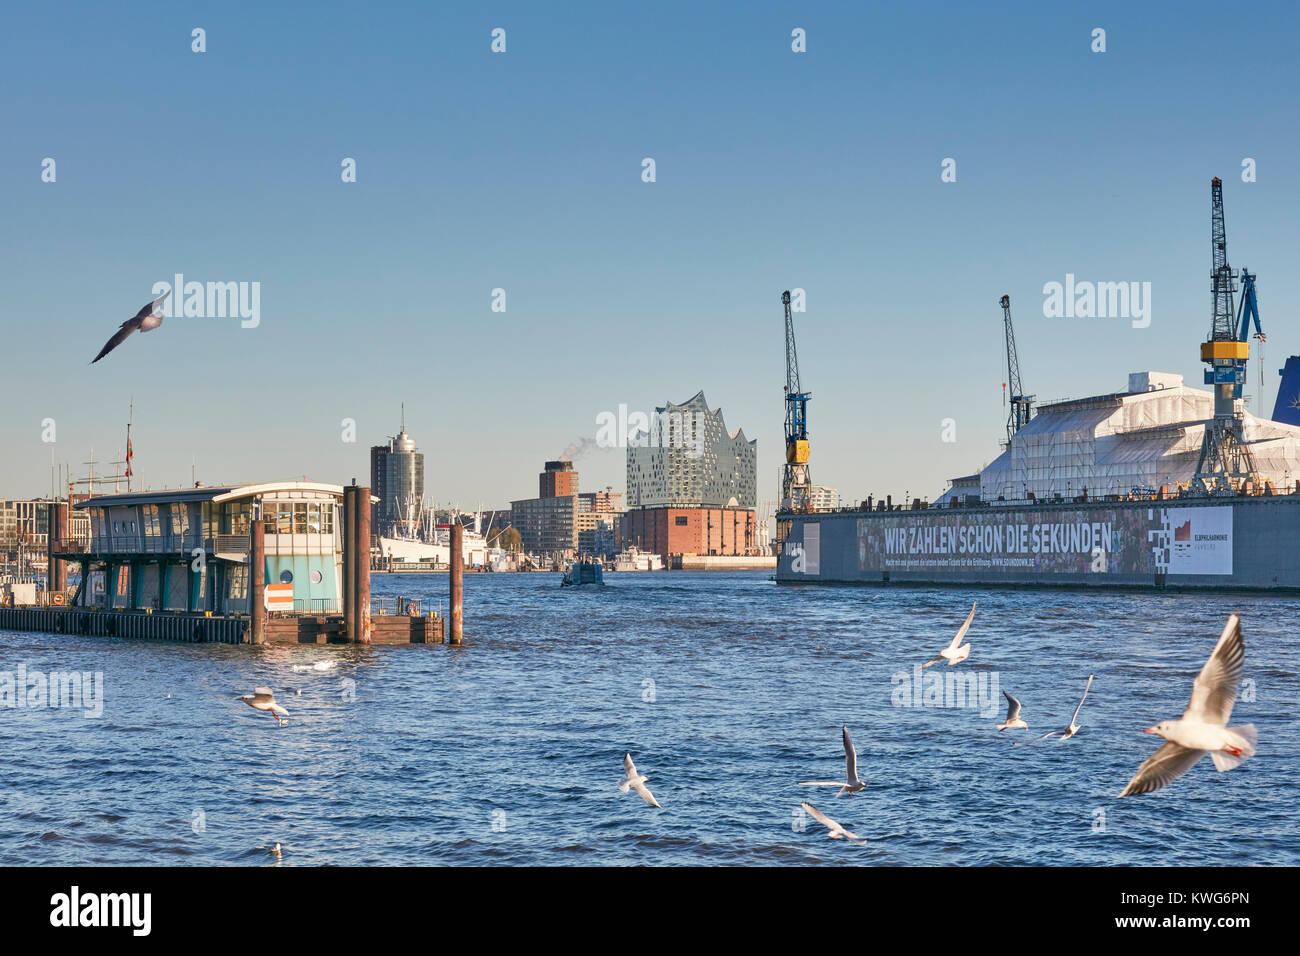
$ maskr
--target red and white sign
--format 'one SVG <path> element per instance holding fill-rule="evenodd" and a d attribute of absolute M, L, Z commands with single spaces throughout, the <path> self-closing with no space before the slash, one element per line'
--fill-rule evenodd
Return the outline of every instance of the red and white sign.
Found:
<path fill-rule="evenodd" d="M 264 604 L 268 611 L 292 611 L 294 607 L 294 598 L 293 583 L 271 583 L 265 586 Z"/>
<path fill-rule="evenodd" d="M 1170 553 L 1168 570 L 1170 574 L 1233 574 L 1233 508 L 1225 506 L 1215 507 L 1173 508 L 1166 509 L 1168 526 L 1171 530 Z"/>

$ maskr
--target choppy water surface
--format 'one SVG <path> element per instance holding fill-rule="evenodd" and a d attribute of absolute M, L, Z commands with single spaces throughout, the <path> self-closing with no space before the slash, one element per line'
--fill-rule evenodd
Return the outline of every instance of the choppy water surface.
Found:
<path fill-rule="evenodd" d="M 778 587 L 763 573 L 610 574 L 603 589 L 564 589 L 551 574 L 466 576 L 467 647 L 215 647 L 0 632 L 0 669 L 103 671 L 107 693 L 102 717 L 54 709 L 0 708 L 0 749 L 5 766 L 0 804 L 0 864 L 265 864 L 272 841 L 285 845 L 283 864 L 1300 864 L 1300 721 L 1297 716 L 1300 601 L 1290 598 L 965 590 Z M 1217 774 L 1207 758 L 1164 792 L 1118 801 L 1113 798 L 1159 741 L 1141 728 L 1179 714 L 1229 612 L 1242 612 L 1254 701 L 1239 700 L 1233 721 L 1258 724 L 1260 753 L 1234 772 Z M 1018 748 L 975 708 L 896 707 L 892 676 L 936 655 L 977 600 L 969 667 L 1020 697 L 1035 734 L 1066 723 L 1089 673 L 1097 674 L 1076 739 Z M 854 733 L 867 790 L 851 798 L 795 782 L 842 775 L 841 723 Z M 799 833 L 796 810 L 805 797 L 871 842 L 863 848 L 829 840 L 813 820 Z M 446 595 L 446 576 L 375 575 L 375 594 Z M 273 686 L 293 717 L 283 728 L 232 698 L 262 684 Z M 664 808 L 615 790 L 629 749 Z M 292 669 L 321 660 L 339 662 L 327 674 Z"/>

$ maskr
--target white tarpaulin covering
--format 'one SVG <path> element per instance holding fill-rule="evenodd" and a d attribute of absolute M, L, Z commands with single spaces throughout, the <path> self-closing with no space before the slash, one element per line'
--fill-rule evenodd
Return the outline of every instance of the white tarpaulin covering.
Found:
<path fill-rule="evenodd" d="M 1182 385 L 1180 376 L 1145 373 L 1151 380 L 1167 384 L 1154 390 L 1119 393 L 1043 406 L 1013 438 L 1009 448 L 980 474 L 980 496 L 986 501 L 1044 498 L 1125 494 L 1135 488 L 1155 490 L 1193 481 L 1207 420 L 1213 418 L 1213 393 Z M 1289 491 L 1300 475 L 1300 428 L 1244 415 L 1243 433 L 1261 477 L 1279 492 Z M 1130 381 L 1146 381 L 1140 374 Z"/>

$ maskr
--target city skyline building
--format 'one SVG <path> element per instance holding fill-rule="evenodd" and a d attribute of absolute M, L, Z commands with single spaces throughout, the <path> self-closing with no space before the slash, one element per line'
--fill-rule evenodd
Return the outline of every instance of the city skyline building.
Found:
<path fill-rule="evenodd" d="M 378 536 L 414 537 L 419 530 L 425 498 L 425 479 L 424 456 L 418 449 L 416 442 L 405 430 L 403 406 L 402 424 L 398 434 L 389 438 L 387 444 L 372 446 L 370 450 L 371 468 L 371 493 L 380 500 L 372 506 L 372 530 Z"/>

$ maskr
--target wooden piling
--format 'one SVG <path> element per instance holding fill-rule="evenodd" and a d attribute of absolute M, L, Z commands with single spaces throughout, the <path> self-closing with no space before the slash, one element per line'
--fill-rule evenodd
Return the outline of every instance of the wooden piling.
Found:
<path fill-rule="evenodd" d="M 265 523 L 259 519 L 252 523 L 250 536 L 249 567 L 250 574 L 249 599 L 251 634 L 251 643 L 256 644 L 266 643 L 266 627 L 267 613 L 265 603 Z"/>
<path fill-rule="evenodd" d="M 355 553 L 354 565 L 356 604 L 356 630 L 354 640 L 363 644 L 371 644 L 371 531 L 371 498 L 369 486 L 355 489 L 354 499 L 355 515 Z"/>
<path fill-rule="evenodd" d="M 451 627 L 448 639 L 450 644 L 459 645 L 463 643 L 463 536 L 464 528 L 459 520 L 453 519 L 451 527 L 450 542 L 450 611 Z"/>
<path fill-rule="evenodd" d="M 357 550 L 354 542 L 355 524 L 355 513 L 354 500 L 357 489 L 355 485 L 344 486 L 341 512 L 343 537 L 342 541 L 343 555 L 342 577 L 343 581 L 342 604 L 345 632 L 349 641 L 353 641 L 357 632 L 353 619 L 353 614 L 356 604 L 354 589 L 354 567 L 353 563 Z"/>

